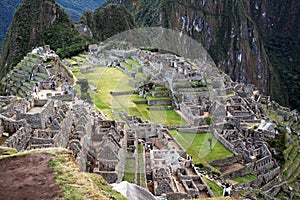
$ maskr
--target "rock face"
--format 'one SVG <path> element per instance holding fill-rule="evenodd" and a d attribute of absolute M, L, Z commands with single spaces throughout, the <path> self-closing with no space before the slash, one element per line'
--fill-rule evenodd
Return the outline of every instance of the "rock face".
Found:
<path fill-rule="evenodd" d="M 34 1 L 24 0 L 20 5 L 15 14 L 5 40 L 1 57 L 0 66 L 1 66 L 0 73 L 0 77 L 4 76 L 14 66 L 26 55 L 26 52 L 30 51 L 35 46 L 48 43 L 55 50 L 64 46 L 70 47 L 75 44 L 78 45 L 83 38 L 74 27 L 73 23 L 63 11 L 59 7 L 54 0 L 40 0 Z M 81 47 L 79 50 L 82 51 Z"/>
<path fill-rule="evenodd" d="M 281 52 L 278 48 L 285 46 L 291 47 L 290 40 L 282 40 L 281 36 L 293 36 L 293 48 L 290 48 L 290 53 L 295 53 L 299 52 L 299 1 L 295 0 L 281 1 L 275 1 L 255 0 L 247 1 L 227 0 L 223 1 L 219 0 L 209 1 L 205 0 L 199 1 L 190 0 L 176 1 L 163 1 L 159 0 L 149 1 L 142 0 L 138 1 L 125 0 L 121 1 L 111 0 L 112 3 L 120 2 L 133 13 L 137 24 L 141 26 L 161 26 L 181 31 L 186 34 L 201 42 L 211 55 L 218 66 L 231 76 L 232 80 L 247 83 L 253 83 L 258 87 L 260 91 L 271 96 L 285 105 L 289 104 L 295 108 L 298 104 L 293 103 L 290 99 L 286 100 L 287 89 L 295 88 L 292 84 L 281 84 L 280 81 L 286 82 L 289 76 L 281 74 L 282 69 L 286 69 L 286 74 L 292 71 L 284 68 L 288 62 L 299 63 L 299 59 L 295 58 L 287 59 L 287 62 L 283 62 L 286 58 L 287 51 Z M 277 42 L 277 49 L 273 49 L 273 53 L 269 50 L 274 44 L 274 38 Z M 289 95 L 295 95 L 296 88 L 294 92 Z M 294 81 L 299 79 L 293 77 Z"/>

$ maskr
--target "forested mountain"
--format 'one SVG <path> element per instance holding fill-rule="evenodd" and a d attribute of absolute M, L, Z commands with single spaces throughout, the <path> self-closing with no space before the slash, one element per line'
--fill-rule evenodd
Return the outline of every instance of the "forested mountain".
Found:
<path fill-rule="evenodd" d="M 84 12 L 88 10 L 94 10 L 102 5 L 106 0 L 57 0 L 56 2 L 60 5 L 62 9 L 66 12 L 73 21 L 78 21 Z M 2 45 L 7 31 L 13 17 L 13 15 L 15 11 L 21 2 L 23 0 L 1 0 L 0 3 L 0 50 L 2 49 Z"/>
<path fill-rule="evenodd" d="M 180 31 L 192 37 L 201 43 L 208 51 L 218 66 L 231 76 L 233 80 L 245 83 L 254 83 L 262 93 L 271 95 L 273 99 L 279 102 L 283 105 L 295 108 L 300 109 L 300 8 L 300 0 L 288 0 L 284 1 L 278 0 L 269 1 L 263 0 L 218 0 L 210 1 L 204 0 L 200 1 L 190 0 L 138 0 L 134 1 L 130 0 L 110 0 L 109 2 L 122 4 L 134 15 L 136 23 L 140 26 L 161 26 Z"/>
<path fill-rule="evenodd" d="M 58 54 L 63 57 L 74 55 L 83 51 L 91 41 L 91 39 L 79 33 L 75 27 L 73 22 L 53 0 L 23 0 L 15 13 L 11 24 L 8 30 L 4 44 L 0 60 L 0 76 L 4 75 L 23 58 L 23 56 L 35 46 L 40 45 L 50 45 L 52 49 L 56 50 Z"/>
<path fill-rule="evenodd" d="M 255 84 L 262 93 L 269 95 L 280 104 L 294 108 L 300 109 L 300 40 L 300 0 L 288 0 L 284 1 L 276 0 L 271 1 L 261 0 L 240 1 L 234 0 L 195 1 L 187 0 L 150 0 L 109 0 L 102 8 L 98 8 L 95 12 L 86 12 L 81 19 L 91 30 L 95 39 L 102 40 L 118 32 L 135 27 L 152 26 L 160 26 L 180 31 L 192 37 L 201 43 L 207 49 L 219 68 L 230 75 L 232 79 L 239 82 Z M 94 8 L 104 2 L 98 0 L 76 1 L 56 0 L 75 22 L 85 10 Z M 14 6 L 21 0 L 1 1 L 0 5 L 10 5 L 10 9 L 1 8 L 0 16 L 9 10 L 14 10 Z M 8 23 L 8 19 L 1 17 L 1 23 Z M 12 15 L 6 14 L 7 18 Z M 108 4 L 112 2 L 114 6 Z"/>

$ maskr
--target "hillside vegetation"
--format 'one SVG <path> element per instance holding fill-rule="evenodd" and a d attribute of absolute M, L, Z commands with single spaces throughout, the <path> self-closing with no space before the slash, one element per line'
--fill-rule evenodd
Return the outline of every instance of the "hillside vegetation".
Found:
<path fill-rule="evenodd" d="M 24 0 L 20 5 L 15 14 L 8 32 L 3 48 L 0 63 L 1 68 L 0 71 L 0 77 L 6 74 L 14 66 L 21 61 L 22 57 L 36 45 L 50 45 L 52 49 L 56 50 L 59 55 L 63 58 L 72 55 L 77 54 L 85 49 L 91 41 L 91 39 L 79 34 L 70 18 L 65 14 L 55 2 L 54 0 L 35 0 L 37 1 Z"/>
<path fill-rule="evenodd" d="M 78 21 L 85 11 L 89 10 L 92 11 L 99 7 L 107 0 L 87 0 L 83 1 L 73 0 L 58 0 L 56 1 L 71 19 L 76 22 Z M 4 42 L 5 37 L 12 20 L 14 13 L 19 5 L 22 1 L 23 0 L 1 0 L 0 3 L 0 50 L 1 52 L 3 42 Z"/>

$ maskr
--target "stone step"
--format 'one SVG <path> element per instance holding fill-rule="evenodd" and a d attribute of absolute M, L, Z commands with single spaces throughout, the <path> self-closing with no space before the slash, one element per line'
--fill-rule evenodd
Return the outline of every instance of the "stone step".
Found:
<path fill-rule="evenodd" d="M 294 158 L 296 159 L 293 159 L 292 163 L 286 172 L 284 173 L 288 179 L 292 176 L 291 175 L 295 173 L 295 171 L 299 171 L 300 159 L 300 154 L 296 154 L 298 155 Z"/>
<path fill-rule="evenodd" d="M 288 156 L 287 154 L 289 162 L 284 166 L 283 172 L 287 171 L 290 166 L 292 165 L 294 160 L 298 153 L 297 152 L 298 147 L 297 146 L 293 146 L 289 152 Z M 287 158 L 286 159 L 287 161 Z"/>
<path fill-rule="evenodd" d="M 26 75 L 14 72 L 13 73 L 12 75 L 14 76 L 12 77 L 18 79 L 15 81 L 22 81 L 29 80 L 30 79 L 30 75 L 28 74 Z"/>
<path fill-rule="evenodd" d="M 270 189 L 275 185 L 276 185 L 281 182 L 278 177 L 276 177 L 270 181 L 261 188 L 263 190 L 261 191 L 266 191 Z"/>
<path fill-rule="evenodd" d="M 26 71 L 30 73 L 32 70 L 34 66 L 35 65 L 31 66 L 27 65 L 27 64 L 22 62 L 22 63 L 19 64 L 20 69 L 23 69 L 21 70 Z"/>
<path fill-rule="evenodd" d="M 34 85 L 29 82 L 23 82 L 23 86 L 25 87 L 30 91 L 34 90 L 33 89 L 33 87 Z"/>
<path fill-rule="evenodd" d="M 19 96 L 23 98 L 27 96 L 25 92 L 21 89 L 19 89 L 17 93 Z"/>
<path fill-rule="evenodd" d="M 297 180 L 299 177 L 300 179 L 300 170 L 295 170 L 295 171 L 291 176 L 289 179 L 289 182 L 293 182 Z M 299 166 L 298 167 L 299 169 Z"/>
<path fill-rule="evenodd" d="M 29 53 L 26 55 L 33 58 L 42 59 L 43 59 L 41 55 L 36 53 Z"/>
<path fill-rule="evenodd" d="M 36 64 L 39 63 L 41 63 L 41 59 L 35 58 L 29 56 L 25 56 L 24 59 L 25 61 L 29 61 Z"/>
<path fill-rule="evenodd" d="M 35 63 L 34 63 L 28 60 L 22 60 L 21 63 L 23 66 L 26 66 L 31 68 L 35 66 L 37 64 Z"/>
<path fill-rule="evenodd" d="M 20 89 L 26 93 L 26 92 L 30 92 L 33 91 L 24 86 L 20 86 L 22 87 Z"/>
<path fill-rule="evenodd" d="M 38 73 L 35 73 L 35 77 L 40 77 L 44 79 L 44 80 L 50 77 L 48 77 L 48 74 L 44 73 L 36 72 Z"/>
<path fill-rule="evenodd" d="M 11 87 L 10 91 L 12 91 L 15 95 L 17 93 L 17 89 L 14 85 L 13 87 Z"/>
<path fill-rule="evenodd" d="M 14 86 L 17 88 L 20 88 L 21 87 L 21 83 L 19 82 L 14 82 Z"/>
<path fill-rule="evenodd" d="M 45 79 L 41 77 L 35 76 L 34 79 L 35 82 L 40 82 L 45 80 Z"/>

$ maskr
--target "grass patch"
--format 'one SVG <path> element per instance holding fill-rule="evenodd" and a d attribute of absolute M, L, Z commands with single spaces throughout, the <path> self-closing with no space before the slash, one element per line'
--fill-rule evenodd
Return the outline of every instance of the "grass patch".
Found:
<path fill-rule="evenodd" d="M 131 182 L 129 183 L 134 183 L 135 181 L 135 167 L 136 169 L 135 163 L 135 159 L 133 158 L 128 158 L 126 159 L 125 170 L 123 180 L 126 181 Z"/>
<path fill-rule="evenodd" d="M 257 177 L 257 176 L 250 174 L 247 175 L 233 178 L 232 180 L 233 180 L 241 184 L 244 183 L 252 181 L 258 178 Z"/>
<path fill-rule="evenodd" d="M 229 156 L 233 156 L 233 154 L 229 151 L 219 142 L 216 139 L 211 133 L 203 133 L 199 134 L 189 133 L 180 133 L 176 131 L 172 130 L 171 133 L 176 140 L 186 149 L 188 154 L 192 156 L 195 163 L 198 163 L 199 159 L 204 159 L 208 161 L 223 159 Z M 210 149 L 210 145 L 208 139 L 211 138 L 212 140 L 212 152 Z"/>
<path fill-rule="evenodd" d="M 188 123 L 177 114 L 174 110 L 160 111 L 154 110 L 148 111 L 147 109 L 149 106 L 145 104 L 135 104 L 134 101 L 146 101 L 146 99 L 142 98 L 135 94 L 131 95 L 112 96 L 109 92 L 115 92 L 136 90 L 129 83 L 129 77 L 125 74 L 119 70 L 109 67 L 94 67 L 92 73 L 85 73 L 83 74 L 79 73 L 75 74 L 78 79 L 87 79 L 89 82 L 89 84 L 96 85 L 98 89 L 98 92 L 93 91 L 89 91 L 90 95 L 98 109 L 100 109 L 103 114 L 105 114 L 108 119 L 116 119 L 119 111 L 123 110 L 131 115 L 136 115 L 140 117 L 144 120 L 152 121 L 155 123 L 161 123 L 164 125 L 187 125 Z M 152 98 L 154 99 L 169 99 L 169 97 L 164 98 Z M 157 87 L 163 90 L 166 87 L 162 86 L 163 87 Z"/>
<path fill-rule="evenodd" d="M 203 179 L 210 188 L 216 197 L 220 197 L 223 196 L 223 188 L 218 185 L 218 184 L 213 181 L 210 180 L 205 177 L 202 177 Z"/>
<path fill-rule="evenodd" d="M 76 162 L 74 158 L 70 152 L 66 153 L 60 154 L 50 160 L 49 167 L 54 168 L 56 173 L 55 177 L 56 181 L 60 186 L 62 191 L 62 195 L 61 199 L 105 199 L 117 198 L 118 199 L 127 199 L 115 191 L 112 191 L 109 185 L 105 182 L 101 176 L 93 174 L 84 173 L 80 171 Z"/>
<path fill-rule="evenodd" d="M 130 58 L 126 58 L 126 62 L 127 61 L 132 64 L 136 66 L 137 67 L 142 67 L 138 62 Z"/>
<path fill-rule="evenodd" d="M 68 62 L 73 65 L 77 65 L 78 63 L 72 59 L 66 59 L 67 61 Z"/>
<path fill-rule="evenodd" d="M 115 199 L 122 200 L 127 200 L 127 198 L 123 196 L 119 193 L 111 188 L 101 176 L 94 174 L 89 174 L 89 176 L 91 179 L 98 187 L 100 189 L 107 192 L 112 197 Z"/>
<path fill-rule="evenodd" d="M 0 147 L 0 155 L 12 155 L 18 153 L 18 151 L 16 149 L 12 148 L 4 147 Z"/>
<path fill-rule="evenodd" d="M 214 136 L 210 133 L 203 133 L 199 134 L 189 133 L 179 133 L 178 131 L 174 130 L 170 130 L 170 131 L 172 135 L 183 147 L 192 158 L 196 166 L 197 165 L 203 165 L 204 167 L 211 168 L 213 173 L 220 174 L 219 170 L 211 166 L 206 162 L 216 160 L 223 159 L 229 156 L 233 156 L 233 154 L 226 149 L 221 143 L 216 140 Z M 212 152 L 210 149 L 210 145 L 208 139 L 211 138 L 212 140 Z"/>
<path fill-rule="evenodd" d="M 132 66 L 125 62 L 121 62 L 121 64 L 125 65 L 128 71 L 132 71 Z"/>
<path fill-rule="evenodd" d="M 168 97 L 153 97 L 153 96 L 149 94 L 145 97 L 149 100 L 171 100 L 170 97 L 166 96 Z"/>

